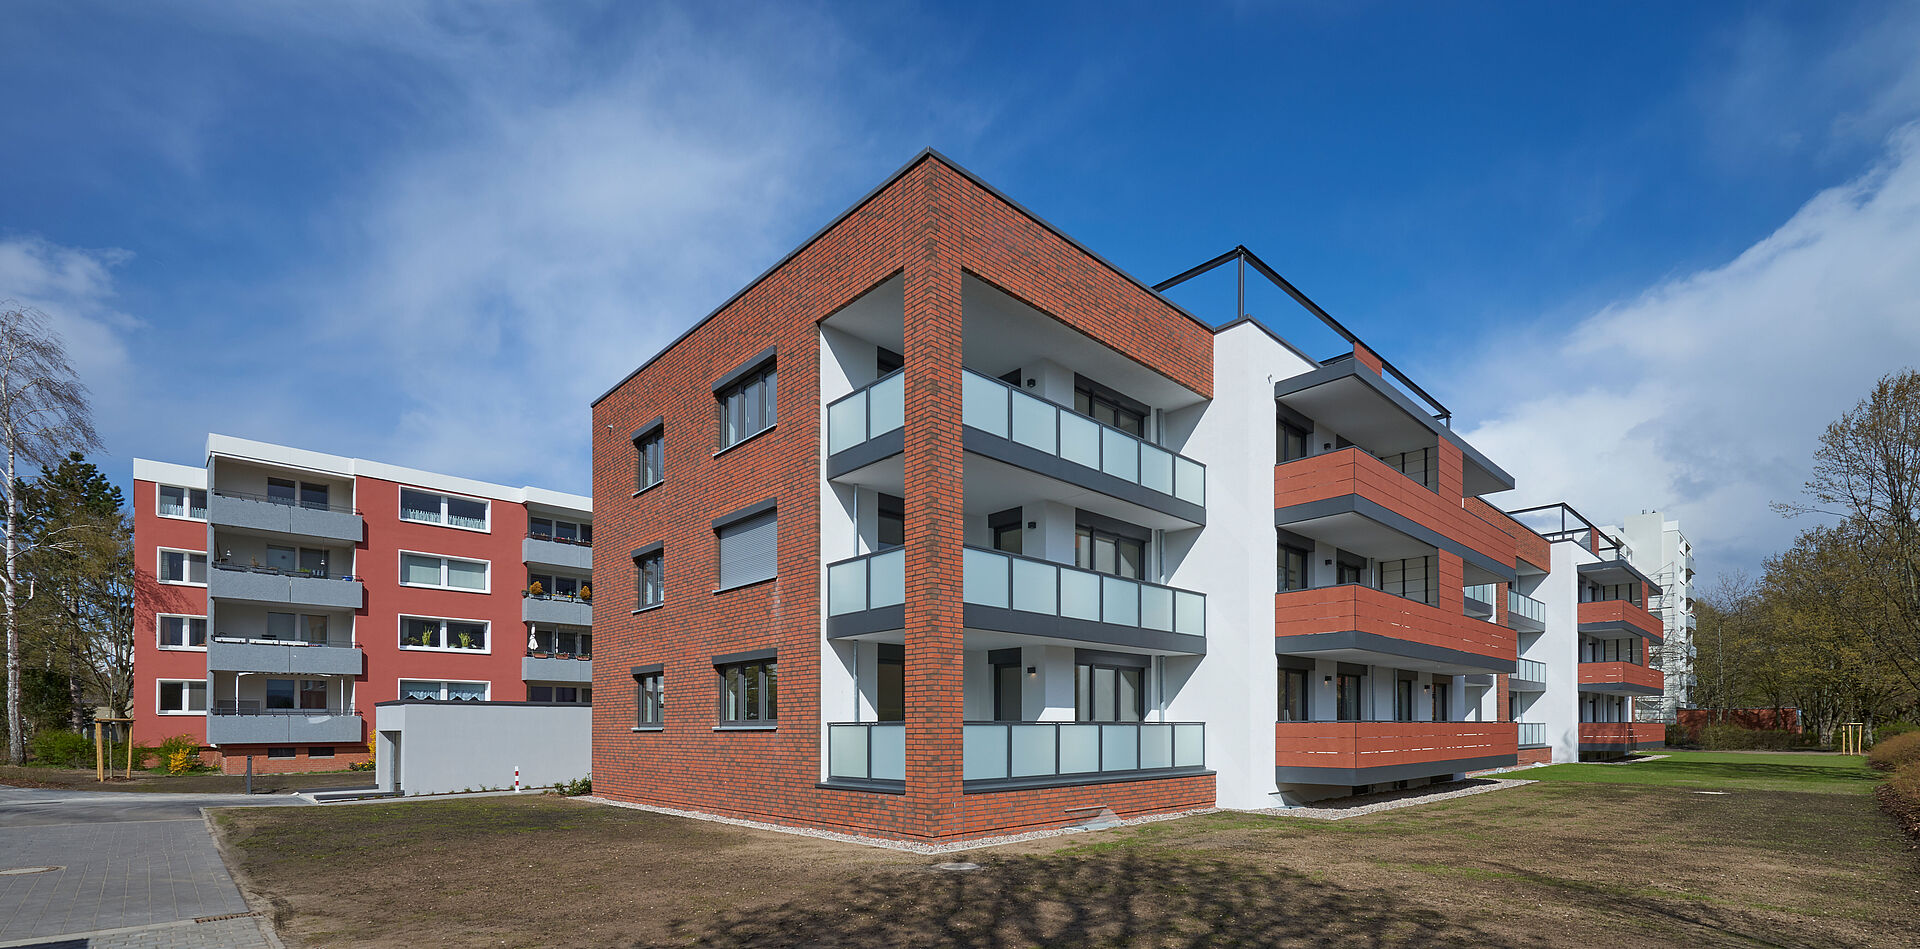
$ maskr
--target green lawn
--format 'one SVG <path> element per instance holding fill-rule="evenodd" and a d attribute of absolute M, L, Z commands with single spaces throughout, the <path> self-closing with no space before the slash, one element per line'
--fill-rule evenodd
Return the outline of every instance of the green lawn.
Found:
<path fill-rule="evenodd" d="M 1596 763 L 1565 764 L 1514 772 L 1512 777 L 1543 781 L 1670 786 L 1706 790 L 1744 790 L 1793 791 L 1870 795 L 1876 782 L 1885 777 L 1866 766 L 1864 757 L 1823 754 L 1708 752 L 1673 752 L 1666 758 L 1614 764 Z"/>

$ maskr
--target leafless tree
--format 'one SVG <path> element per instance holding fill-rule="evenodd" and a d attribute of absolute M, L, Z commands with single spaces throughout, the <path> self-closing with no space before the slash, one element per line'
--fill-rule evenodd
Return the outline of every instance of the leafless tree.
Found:
<path fill-rule="evenodd" d="M 19 543 L 19 505 L 16 493 L 20 464 L 53 465 L 69 450 L 95 450 L 100 444 L 93 425 L 87 387 L 77 378 L 61 341 L 49 326 L 46 316 L 34 307 L 0 301 L 0 436 L 6 454 L 4 539 L 4 570 L 0 570 L 0 590 L 6 610 L 6 716 L 9 764 L 23 764 L 25 756 L 24 724 L 21 712 L 21 654 L 17 610 L 19 559 L 26 552 Z M 51 538 L 40 543 L 63 543 Z"/>

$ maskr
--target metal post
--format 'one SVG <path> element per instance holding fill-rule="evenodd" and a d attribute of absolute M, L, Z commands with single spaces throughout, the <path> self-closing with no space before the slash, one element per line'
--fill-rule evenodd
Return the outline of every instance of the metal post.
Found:
<path fill-rule="evenodd" d="M 245 795 L 250 795 L 254 792 L 252 790 L 253 768 L 253 754 L 247 754 L 246 759 Z"/>
<path fill-rule="evenodd" d="M 96 751 L 96 776 L 98 781 L 102 782 L 106 781 L 105 772 L 105 761 L 103 739 L 103 724 L 96 718 L 94 740 Z"/>

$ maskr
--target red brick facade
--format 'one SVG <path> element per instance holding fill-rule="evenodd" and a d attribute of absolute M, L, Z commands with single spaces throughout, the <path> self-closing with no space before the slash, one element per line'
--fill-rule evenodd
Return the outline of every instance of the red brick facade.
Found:
<path fill-rule="evenodd" d="M 935 156 L 927 154 L 599 401 L 593 410 L 598 609 L 593 773 L 597 792 L 615 799 L 892 837 L 940 840 L 1084 820 L 1072 808 L 1106 805 L 1123 814 L 1205 807 L 1214 800 L 1212 776 L 968 794 L 961 789 L 961 282 L 968 272 L 1199 393 L 1212 394 L 1212 333 Z M 907 776 L 904 795 L 821 787 L 822 570 L 818 540 L 821 464 L 818 322 L 896 274 L 904 283 Z M 780 678 L 778 728 L 759 731 L 716 731 L 716 655 L 777 648 Z M 777 501 L 777 579 L 719 593 L 714 517 L 769 499 Z M 777 426 L 721 453 L 713 382 L 772 345 L 779 375 Z M 664 420 L 666 480 L 638 495 L 630 433 L 657 417 Z M 662 542 L 666 577 L 664 606 L 631 614 L 636 580 L 627 551 Z M 632 666 L 663 664 L 667 704 L 663 731 L 637 731 Z"/>

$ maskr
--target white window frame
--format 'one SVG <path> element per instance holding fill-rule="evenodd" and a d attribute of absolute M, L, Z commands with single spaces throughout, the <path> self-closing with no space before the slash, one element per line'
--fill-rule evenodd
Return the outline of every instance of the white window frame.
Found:
<path fill-rule="evenodd" d="M 207 572 L 213 568 L 207 551 L 192 550 L 180 548 L 160 547 L 156 551 L 155 571 L 156 581 L 162 584 L 204 588 L 208 585 L 205 581 L 195 582 L 188 580 L 168 580 L 164 578 L 163 566 L 165 555 L 169 553 L 182 553 L 190 559 L 194 555 L 200 556 L 208 562 L 204 565 Z M 190 566 L 185 573 L 190 576 Z"/>
<path fill-rule="evenodd" d="M 469 685 L 481 685 L 486 688 L 485 697 L 480 701 L 491 701 L 491 680 L 437 680 L 396 678 L 396 695 L 405 701 L 403 683 L 407 681 L 424 682 L 433 682 L 441 686 L 439 701 L 453 701 L 447 698 L 447 686 L 454 684 Z"/>
<path fill-rule="evenodd" d="M 154 618 L 154 628 L 155 640 L 158 650 L 170 651 L 205 652 L 208 647 L 204 644 L 212 638 L 212 631 L 206 615 L 155 613 Z M 163 620 L 170 619 L 190 620 L 197 619 L 202 621 L 205 625 L 202 645 L 168 645 L 163 641 Z"/>
<path fill-rule="evenodd" d="M 489 620 L 452 617 L 443 617 L 404 613 L 396 616 L 396 634 L 400 649 L 404 651 L 429 652 L 476 655 L 491 655 L 493 651 L 494 634 Z M 484 628 L 486 647 L 482 649 L 471 649 L 454 646 L 427 646 L 409 645 L 406 641 L 406 620 L 416 620 L 441 623 L 439 638 L 444 643 L 448 638 L 446 624 L 452 622 L 477 624 Z"/>
<path fill-rule="evenodd" d="M 396 565 L 396 577 L 398 586 L 415 589 L 435 589 L 474 594 L 490 594 L 492 576 L 491 561 L 415 550 L 402 549 L 397 552 Z M 431 585 L 408 583 L 405 579 L 405 559 L 408 555 L 440 559 L 441 563 L 440 573 L 441 585 Z M 448 561 L 457 561 L 484 564 L 486 581 L 483 588 L 477 589 L 447 585 L 448 571 Z"/>
<path fill-rule="evenodd" d="M 396 517 L 401 523 L 427 525 L 478 533 L 491 534 L 492 499 L 452 493 L 415 486 L 399 485 L 396 491 Z M 475 528 L 453 524 L 448 521 L 447 502 L 449 497 L 481 503 L 486 513 L 484 528 Z M 434 521 L 418 520 L 406 517 L 403 493 L 408 491 L 436 496 L 440 499 L 439 519 Z"/>
<path fill-rule="evenodd" d="M 183 520 L 201 523 L 208 521 L 206 517 L 191 517 L 192 506 L 191 501 L 192 492 L 199 491 L 208 497 L 209 507 L 211 492 L 206 488 L 196 488 L 180 485 L 157 483 L 155 493 L 155 515 L 161 518 Z M 182 515 L 169 514 L 164 512 L 161 507 L 161 490 L 165 488 L 173 488 L 184 492 L 185 508 L 189 513 Z"/>
<path fill-rule="evenodd" d="M 210 704 L 211 689 L 206 679 L 156 679 L 155 704 L 156 714 L 163 716 L 196 716 L 205 717 L 208 713 L 205 706 Z M 203 689 L 203 709 L 199 711 L 183 710 L 168 710 L 161 705 L 162 686 L 167 684 L 199 684 Z M 183 700 L 186 693 L 183 689 Z"/>

